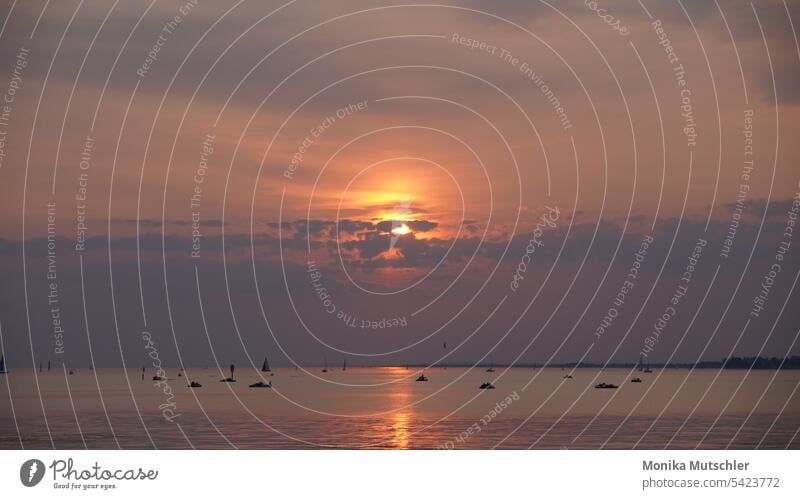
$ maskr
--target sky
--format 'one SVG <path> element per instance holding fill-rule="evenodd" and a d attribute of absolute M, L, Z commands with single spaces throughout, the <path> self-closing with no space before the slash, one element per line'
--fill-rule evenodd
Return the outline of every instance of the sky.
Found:
<path fill-rule="evenodd" d="M 4 95 L 0 173 L 0 329 L 3 352 L 11 366 L 51 361 L 68 365 L 139 366 L 147 354 L 141 333 L 150 332 L 166 365 L 260 364 L 266 354 L 276 366 L 348 361 L 352 365 L 476 363 L 636 362 L 643 352 L 652 363 L 715 360 L 733 355 L 788 356 L 800 353 L 797 292 L 800 242 L 791 237 L 800 199 L 798 128 L 800 51 L 793 27 L 800 18 L 797 2 L 545 2 L 472 0 L 414 5 L 401 2 L 215 2 L 187 1 L 4 2 L 0 49 L 0 90 Z"/>

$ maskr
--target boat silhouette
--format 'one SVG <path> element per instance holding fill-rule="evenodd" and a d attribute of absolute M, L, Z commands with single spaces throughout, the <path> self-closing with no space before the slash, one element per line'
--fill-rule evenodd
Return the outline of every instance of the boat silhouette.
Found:
<path fill-rule="evenodd" d="M 421 373 L 419 377 L 415 380 L 418 382 L 425 382 L 429 380 L 427 379 L 429 378 L 425 377 L 424 373 Z"/>
<path fill-rule="evenodd" d="M 266 383 L 262 381 L 258 381 L 258 382 L 248 385 L 251 388 L 271 388 L 273 383 L 269 382 Z"/>
<path fill-rule="evenodd" d="M 595 386 L 596 389 L 614 389 L 618 388 L 618 386 L 613 384 L 603 382 L 596 385 Z"/>
<path fill-rule="evenodd" d="M 6 374 L 9 372 L 8 371 L 5 366 L 4 355 L 0 355 L 0 374 Z"/>
<path fill-rule="evenodd" d="M 266 356 L 265 355 L 261 370 L 263 372 L 271 372 L 271 368 L 270 367 Z"/>
<path fill-rule="evenodd" d="M 327 359 L 324 355 L 324 366 L 322 370 L 321 371 L 322 373 L 326 373 L 328 372 Z"/>
<path fill-rule="evenodd" d="M 641 378 L 636 377 L 631 380 L 632 383 L 642 383 L 642 382 Z"/>
<path fill-rule="evenodd" d="M 236 380 L 234 377 L 234 373 L 235 367 L 232 363 L 230 366 L 230 377 L 224 378 L 219 381 L 221 382 L 236 382 Z"/>
<path fill-rule="evenodd" d="M 202 387 L 202 383 L 201 385 L 200 383 L 195 381 L 191 381 L 188 387 L 193 388 L 197 388 Z"/>
<path fill-rule="evenodd" d="M 485 382 L 480 385 L 479 389 L 495 389 L 495 386 L 488 382 Z"/>
<path fill-rule="evenodd" d="M 485 371 L 491 373 L 496 371 L 494 369 L 493 366 L 493 361 L 491 356 L 490 358 L 489 367 Z"/>

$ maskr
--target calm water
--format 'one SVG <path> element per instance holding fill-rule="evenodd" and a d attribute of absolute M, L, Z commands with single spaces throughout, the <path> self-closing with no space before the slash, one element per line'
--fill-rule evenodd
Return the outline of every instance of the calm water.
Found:
<path fill-rule="evenodd" d="M 0 448 L 191 448 L 304 448 L 308 447 L 385 448 L 601 448 L 800 448 L 800 394 L 795 390 L 800 382 L 800 372 L 746 371 L 668 370 L 646 374 L 619 369 L 575 371 L 569 380 L 561 369 L 497 369 L 495 373 L 457 368 L 425 370 L 429 382 L 415 382 L 418 371 L 399 368 L 367 368 L 333 369 L 325 375 L 317 368 L 307 372 L 276 368 L 271 389 L 256 389 L 246 386 L 260 379 L 258 371 L 239 368 L 236 383 L 221 383 L 219 369 L 190 369 L 180 378 L 175 369 L 168 370 L 170 395 L 151 381 L 152 369 L 142 381 L 140 370 L 81 369 L 67 377 L 61 367 L 41 373 L 18 369 L 0 379 Z M 616 390 L 593 389 L 599 381 L 620 385 Z M 495 390 L 478 390 L 480 383 L 494 380 Z M 204 387 L 190 390 L 187 379 L 199 381 Z M 643 383 L 630 383 L 635 376 L 642 377 Z M 171 423 L 163 418 L 176 414 Z"/>

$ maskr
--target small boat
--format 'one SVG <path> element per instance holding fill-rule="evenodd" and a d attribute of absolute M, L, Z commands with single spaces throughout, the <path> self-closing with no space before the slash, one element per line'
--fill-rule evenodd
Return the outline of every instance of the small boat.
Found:
<path fill-rule="evenodd" d="M 595 386 L 596 389 L 614 389 L 618 388 L 618 386 L 613 384 L 607 383 L 600 383 L 596 385 Z"/>
<path fill-rule="evenodd" d="M 652 373 L 653 371 L 648 367 L 646 368 L 645 368 L 643 372 L 646 373 Z"/>
<path fill-rule="evenodd" d="M 251 388 L 269 388 L 273 387 L 271 382 L 265 383 L 262 381 L 258 381 L 258 382 L 248 385 Z"/>
<path fill-rule="evenodd" d="M 321 372 L 323 373 L 327 373 L 328 371 L 327 360 L 325 356 L 324 358 L 324 366 Z"/>
<path fill-rule="evenodd" d="M 182 373 L 179 371 L 177 375 L 178 377 L 182 377 Z"/>
<path fill-rule="evenodd" d="M 264 372 L 271 372 L 271 369 L 268 363 L 267 357 L 265 356 L 262 366 L 261 371 Z"/>
<path fill-rule="evenodd" d="M 230 366 L 230 373 L 231 373 L 230 377 L 225 378 L 220 380 L 220 382 L 236 382 L 234 375 L 235 366 L 232 363 Z"/>
<path fill-rule="evenodd" d="M 5 366 L 4 357 L 3 355 L 0 355 L 0 374 L 6 374 L 9 372 L 8 371 Z"/>
<path fill-rule="evenodd" d="M 342 371 L 346 371 L 347 367 L 346 362 L 346 358 L 345 360 L 344 358 L 343 363 Z"/>
<path fill-rule="evenodd" d="M 423 372 L 416 380 L 418 382 L 424 382 L 428 381 L 428 380 L 427 376 L 426 378 Z"/>
<path fill-rule="evenodd" d="M 573 376 L 570 374 L 568 374 L 562 377 L 565 379 L 573 379 Z"/>
<path fill-rule="evenodd" d="M 202 383 L 201 385 L 200 383 L 195 381 L 191 381 L 188 387 L 193 388 L 197 388 L 202 387 Z"/>
<path fill-rule="evenodd" d="M 631 380 L 632 383 L 642 383 L 642 382 L 641 378 L 636 377 Z"/>
<path fill-rule="evenodd" d="M 167 380 L 165 379 L 167 378 L 163 377 L 157 375 L 155 375 L 152 377 L 152 381 L 160 381 Z"/>
<path fill-rule="evenodd" d="M 75 374 L 73 373 L 75 372 L 71 369 L 70 369 L 68 374 L 71 375 Z"/>
<path fill-rule="evenodd" d="M 493 367 L 493 361 L 491 357 L 490 358 L 489 366 L 486 370 L 486 372 L 491 373 L 495 372 L 494 368 Z"/>
<path fill-rule="evenodd" d="M 479 389 L 495 389 L 495 386 L 488 382 L 485 382 L 480 385 Z"/>

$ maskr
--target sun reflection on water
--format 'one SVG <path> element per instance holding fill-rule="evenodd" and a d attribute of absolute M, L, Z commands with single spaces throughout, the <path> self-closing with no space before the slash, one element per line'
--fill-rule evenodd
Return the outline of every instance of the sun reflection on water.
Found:
<path fill-rule="evenodd" d="M 409 445 L 410 435 L 409 426 L 411 418 L 411 414 L 408 412 L 402 411 L 393 413 L 393 422 L 392 427 L 393 435 L 391 441 L 391 447 L 399 449 L 408 449 Z"/>
<path fill-rule="evenodd" d="M 392 394 L 393 407 L 402 408 L 391 413 L 391 433 L 390 447 L 398 449 L 408 449 L 411 435 L 410 429 L 413 413 L 407 406 L 409 405 L 410 393 L 405 383 L 395 383 L 397 391 Z M 398 376 L 405 376 L 406 372 L 399 368 L 392 368 L 392 374 Z"/>

